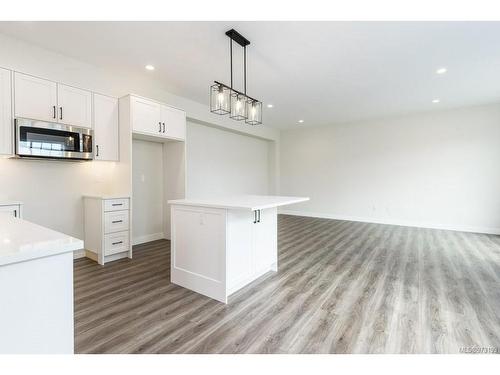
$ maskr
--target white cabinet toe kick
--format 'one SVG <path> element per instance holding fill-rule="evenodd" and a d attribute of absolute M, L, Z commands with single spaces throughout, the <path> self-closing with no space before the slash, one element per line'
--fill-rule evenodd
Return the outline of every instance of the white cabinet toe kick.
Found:
<path fill-rule="evenodd" d="M 171 217 L 171 282 L 227 304 L 229 296 L 268 272 L 278 270 L 277 243 L 277 206 L 304 201 L 308 198 L 241 196 L 240 198 L 245 204 L 216 200 L 213 204 L 205 200 L 180 200 L 168 201 L 172 204 Z M 257 198 L 256 203 L 261 203 L 262 199 L 275 198 L 274 202 L 259 205 L 252 201 Z"/>

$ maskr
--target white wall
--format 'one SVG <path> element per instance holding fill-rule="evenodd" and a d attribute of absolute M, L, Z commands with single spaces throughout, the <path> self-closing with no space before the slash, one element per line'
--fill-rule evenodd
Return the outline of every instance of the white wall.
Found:
<path fill-rule="evenodd" d="M 308 196 L 312 199 L 306 203 L 290 206 L 288 212 L 341 219 L 454 229 L 492 233 L 500 233 L 500 104 L 436 112 L 390 119 L 350 124 L 334 127 L 302 128 L 281 133 L 281 194 Z"/>
<path fill-rule="evenodd" d="M 86 193 L 93 194 L 110 192 L 113 180 L 116 176 L 116 162 L 70 162 L 0 159 L 0 201 L 17 200 L 24 202 L 24 218 L 33 222 L 44 225 L 79 238 L 83 238 L 83 204 L 82 195 Z"/>
<path fill-rule="evenodd" d="M 46 161 L 31 161 L 0 159 L 0 200 L 22 200 L 25 204 L 24 214 L 26 219 L 79 238 L 83 238 L 82 195 L 86 193 L 129 193 L 131 189 L 130 166 L 126 160 L 131 151 L 122 147 L 121 152 L 126 155 L 125 162 L 114 163 L 100 162 L 76 163 L 65 163 Z M 189 99 L 176 96 L 166 91 L 153 76 L 149 79 L 141 68 L 137 75 L 103 69 L 0 34 L 0 67 L 27 73 L 60 82 L 117 97 L 132 93 L 155 99 L 186 110 L 188 118 L 212 124 L 223 129 L 251 134 L 256 137 L 279 141 L 279 131 L 265 126 L 254 127 L 248 126 L 242 128 L 240 123 L 210 113 L 206 104 L 195 102 Z M 121 146 L 128 145 L 122 139 Z"/>
<path fill-rule="evenodd" d="M 270 163 L 268 142 L 257 138 L 229 132 L 191 122 L 188 122 L 187 133 L 187 196 L 191 197 L 202 196 L 209 194 L 238 193 L 255 194 L 269 194 L 272 187 L 269 175 Z"/>
<path fill-rule="evenodd" d="M 132 148 L 133 162 L 133 170 L 132 174 L 133 188 L 133 243 L 141 243 L 159 239 L 164 237 L 163 228 L 163 202 L 164 186 L 163 181 L 164 177 L 163 154 L 163 144 L 134 139 Z"/>

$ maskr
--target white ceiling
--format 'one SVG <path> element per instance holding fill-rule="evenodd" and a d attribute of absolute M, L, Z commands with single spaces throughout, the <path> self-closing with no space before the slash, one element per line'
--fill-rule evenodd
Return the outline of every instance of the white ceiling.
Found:
<path fill-rule="evenodd" d="M 251 41 L 248 51 L 248 94 L 274 106 L 273 110 L 265 108 L 264 121 L 266 125 L 284 129 L 310 125 L 326 125 L 424 111 L 500 101 L 500 22 L 25 22 L 0 22 L 0 32 L 96 65 L 155 77 L 170 91 L 208 105 L 208 87 L 215 79 L 229 84 L 229 46 L 225 31 L 233 27 Z M 238 55 L 239 49 L 235 47 L 235 70 L 241 71 Z M 445 66 L 449 71 L 443 75 L 434 74 L 436 69 Z M 153 73 L 144 69 L 145 64 L 152 64 L 157 68 Z M 436 98 L 442 99 L 438 105 L 431 102 Z M 235 81 L 240 82 L 241 75 L 236 74 Z M 303 126 L 296 123 L 300 119 L 304 120 Z"/>

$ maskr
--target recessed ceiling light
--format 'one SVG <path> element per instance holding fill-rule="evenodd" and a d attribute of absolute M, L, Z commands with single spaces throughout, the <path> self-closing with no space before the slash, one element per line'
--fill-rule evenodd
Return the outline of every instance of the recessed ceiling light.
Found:
<path fill-rule="evenodd" d="M 439 103 L 440 101 L 440 99 L 434 99 L 433 98 L 432 103 Z"/>
<path fill-rule="evenodd" d="M 304 123 L 304 120 L 298 120 L 298 123 Z"/>
<path fill-rule="evenodd" d="M 267 104 L 267 108 L 273 108 L 273 104 Z"/>
<path fill-rule="evenodd" d="M 145 66 L 145 69 L 151 71 L 155 70 L 155 67 L 152 65 L 149 64 Z"/>
<path fill-rule="evenodd" d="M 443 67 L 436 70 L 437 75 L 438 74 L 443 74 L 447 72 L 447 68 Z"/>

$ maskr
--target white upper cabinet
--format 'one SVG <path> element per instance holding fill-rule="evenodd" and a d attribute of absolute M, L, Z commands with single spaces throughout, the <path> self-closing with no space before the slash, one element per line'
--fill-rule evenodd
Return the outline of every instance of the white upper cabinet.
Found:
<path fill-rule="evenodd" d="M 12 136 L 13 126 L 12 117 L 11 82 L 11 71 L 3 69 L 0 69 L 0 154 L 13 154 L 12 143 L 13 143 Z"/>
<path fill-rule="evenodd" d="M 159 135 L 162 133 L 161 114 L 161 104 L 146 99 L 135 97 L 131 97 L 132 117 L 132 125 L 133 131 L 143 133 L 154 135 Z"/>
<path fill-rule="evenodd" d="M 94 160 L 119 161 L 119 131 L 118 108 L 118 99 L 98 94 L 93 94 L 94 102 Z"/>
<path fill-rule="evenodd" d="M 81 127 L 91 127 L 92 111 L 92 92 L 69 86 L 58 84 L 57 89 L 58 111 L 57 115 L 59 123 Z"/>
<path fill-rule="evenodd" d="M 92 128 L 92 92 L 85 90 L 60 84 L 47 80 L 16 72 L 14 80 L 14 88 L 15 98 L 14 105 L 16 117 L 20 117 L 52 122 L 56 122 L 75 126 Z"/>
<path fill-rule="evenodd" d="M 186 116 L 185 112 L 174 108 L 162 105 L 161 110 L 162 118 L 161 118 L 164 134 L 166 136 L 169 138 L 182 139 L 183 141 L 186 137 Z"/>
<path fill-rule="evenodd" d="M 15 100 L 14 104 L 16 117 L 20 117 L 45 121 L 57 122 L 57 83 L 16 72 L 14 74 L 14 86 Z"/>
<path fill-rule="evenodd" d="M 164 138 L 180 140 L 185 140 L 186 128 L 186 116 L 184 111 L 167 106 L 154 101 L 138 97 L 130 96 L 131 110 L 131 116 L 133 132 L 146 134 Z"/>

